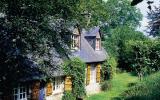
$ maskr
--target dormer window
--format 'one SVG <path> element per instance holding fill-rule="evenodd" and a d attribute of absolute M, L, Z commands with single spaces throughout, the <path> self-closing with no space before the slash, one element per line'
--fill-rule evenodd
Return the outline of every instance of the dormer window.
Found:
<path fill-rule="evenodd" d="M 80 36 L 79 35 L 75 35 L 75 34 L 71 36 L 72 40 L 71 49 L 75 49 L 76 50 L 80 48 Z"/>
<path fill-rule="evenodd" d="M 96 38 L 96 43 L 95 50 L 101 50 L 101 43 L 100 38 Z"/>
<path fill-rule="evenodd" d="M 78 50 L 80 47 L 80 34 L 78 28 L 76 28 L 73 30 L 73 34 L 71 36 L 71 43 L 72 41 L 71 45 L 71 49 L 74 50 Z"/>

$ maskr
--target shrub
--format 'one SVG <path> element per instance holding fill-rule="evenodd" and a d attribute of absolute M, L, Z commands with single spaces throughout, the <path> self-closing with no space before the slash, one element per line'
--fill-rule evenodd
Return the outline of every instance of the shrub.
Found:
<path fill-rule="evenodd" d="M 123 59 L 125 59 L 125 64 L 123 65 L 125 65 L 131 69 L 132 70 L 136 72 L 140 79 L 143 77 L 141 76 L 151 75 L 149 74 L 156 72 L 154 71 L 159 71 L 160 67 L 160 41 L 158 40 L 151 40 L 139 41 L 135 41 L 131 40 L 125 43 L 126 46 L 124 52 L 125 56 L 124 54 Z"/>
<path fill-rule="evenodd" d="M 72 80 L 72 92 L 76 98 L 82 98 L 86 95 L 85 86 L 85 63 L 83 62 L 78 58 L 73 58 L 69 60 L 64 62 L 63 66 L 63 70 L 66 75 L 71 76 Z"/>
<path fill-rule="evenodd" d="M 67 91 L 63 93 L 65 94 L 62 96 L 62 100 L 76 100 L 75 96 L 73 95 L 71 91 Z"/>
<path fill-rule="evenodd" d="M 138 83 L 130 83 L 129 82 L 128 87 L 132 87 L 136 85 Z"/>
<path fill-rule="evenodd" d="M 103 81 L 110 79 L 112 79 L 115 72 L 116 72 L 117 60 L 116 62 L 115 58 L 111 57 L 108 59 L 103 63 L 101 73 L 102 71 L 102 75 L 101 75 L 103 80 L 101 81 L 105 80 Z"/>
<path fill-rule="evenodd" d="M 160 77 L 159 79 L 160 75 L 160 72 L 153 74 L 147 77 L 140 82 L 136 84 L 137 85 L 131 87 L 122 94 L 122 96 L 125 98 L 123 99 L 130 100 L 159 100 L 160 98 Z"/>
<path fill-rule="evenodd" d="M 104 91 L 110 90 L 112 86 L 110 81 L 105 81 L 101 83 L 101 90 Z"/>

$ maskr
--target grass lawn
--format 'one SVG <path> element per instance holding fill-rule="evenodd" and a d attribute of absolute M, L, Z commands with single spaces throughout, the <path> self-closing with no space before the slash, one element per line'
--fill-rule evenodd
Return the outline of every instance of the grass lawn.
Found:
<path fill-rule="evenodd" d="M 94 95 L 91 95 L 86 98 L 86 100 L 118 100 L 118 97 L 120 97 L 120 94 L 128 88 L 128 84 L 131 83 L 133 83 L 139 80 L 138 79 L 137 77 L 132 75 L 129 73 L 119 73 L 121 74 L 116 74 L 111 81 L 112 85 L 112 89 L 108 91 L 99 93 Z"/>

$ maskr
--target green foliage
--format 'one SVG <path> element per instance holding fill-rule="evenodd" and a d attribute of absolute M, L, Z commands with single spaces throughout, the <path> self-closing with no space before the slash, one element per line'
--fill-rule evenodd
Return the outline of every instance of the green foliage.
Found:
<path fill-rule="evenodd" d="M 102 73 L 101 76 L 103 80 L 101 81 L 105 80 L 112 79 L 114 74 L 116 73 L 117 61 L 116 62 L 115 58 L 111 57 L 108 59 L 103 63 L 101 73 Z"/>
<path fill-rule="evenodd" d="M 113 31 L 112 30 L 118 27 L 124 28 L 121 26 L 127 26 L 134 29 L 133 30 L 137 29 L 135 28 L 141 23 L 139 22 L 142 18 L 142 15 L 138 9 L 136 7 L 130 6 L 130 0 L 107 0 L 107 2 L 105 4 L 105 12 L 107 12 L 106 21 L 102 21 L 108 25 L 105 24 L 103 25 L 102 30 L 104 34 L 109 36 L 113 34 Z M 106 40 L 105 42 L 107 42 Z"/>
<path fill-rule="evenodd" d="M 15 83 L 21 79 L 25 77 L 29 77 L 33 75 L 29 75 L 33 72 L 37 71 L 38 73 L 42 73 L 46 76 L 48 76 L 48 71 L 47 73 L 45 69 L 58 65 L 53 61 L 53 55 L 57 50 L 59 54 L 64 56 L 68 51 L 64 45 L 67 41 L 65 36 L 70 33 L 66 31 L 66 24 L 70 18 L 73 18 L 75 7 L 78 1 L 76 0 L 20 0 L 0 0 L 0 14 L 5 15 L 3 16 L 0 15 L 0 43 L 1 47 L 0 50 L 0 55 L 2 59 L 0 59 L 0 67 L 1 65 L 0 72 L 1 72 L 0 79 L 0 84 L 6 85 L 6 81 L 8 83 L 7 86 L 12 83 Z M 34 61 L 38 67 L 35 68 Z M 42 67 L 46 67 L 43 70 Z M 0 88 L 2 88 L 5 86 L 1 86 Z M 6 90 L 5 88 L 1 90 Z"/>
<path fill-rule="evenodd" d="M 127 42 L 129 40 L 145 40 L 146 38 L 143 34 L 143 33 L 135 31 L 134 30 L 134 29 L 127 26 L 120 26 L 112 30 L 111 34 L 109 35 L 111 36 L 106 37 L 104 44 L 105 48 L 107 51 L 109 55 L 114 57 L 118 60 L 122 59 L 121 56 L 122 58 L 124 53 L 123 52 L 125 48 L 125 42 Z"/>
<path fill-rule="evenodd" d="M 160 86 L 160 77 L 159 79 L 160 75 L 160 72 L 158 72 L 156 73 L 144 78 L 141 82 L 138 82 L 135 86 L 131 87 L 122 94 L 123 95 L 125 100 L 159 100 L 160 96 L 160 88 L 159 90 Z"/>
<path fill-rule="evenodd" d="M 148 18 L 150 22 L 149 23 L 151 24 L 147 25 L 150 27 L 148 27 L 150 35 L 154 36 L 155 37 L 160 37 L 160 25 L 159 21 L 160 17 L 160 8 L 159 10 L 160 6 L 159 5 L 157 6 L 155 6 L 154 9 L 150 10 L 148 13 L 148 17 L 146 18 Z M 159 3 L 160 5 L 160 2 Z"/>
<path fill-rule="evenodd" d="M 122 25 L 125 25 L 130 27 L 135 28 L 139 25 L 139 22 L 142 18 L 142 16 L 139 10 L 136 9 L 136 7 L 130 6 L 130 0 L 108 0 L 105 6 L 106 6 L 106 12 L 108 12 L 108 21 L 106 21 L 110 24 L 108 25 L 113 28 L 118 27 Z"/>
<path fill-rule="evenodd" d="M 103 36 L 105 36 L 103 44 L 108 53 L 110 57 L 114 57 L 115 58 L 117 62 L 119 67 L 126 67 L 124 64 L 125 59 L 123 57 L 124 53 L 123 52 L 125 48 L 125 42 L 129 40 L 142 40 L 146 37 L 143 34 L 143 33 L 136 31 L 135 30 L 139 24 L 141 22 L 139 22 L 142 18 L 142 16 L 139 10 L 136 8 L 132 6 L 130 6 L 130 0 L 107 0 L 106 4 L 106 12 L 108 12 L 107 21 L 107 26 L 105 26 L 102 28 L 104 33 L 107 33 Z"/>
<path fill-rule="evenodd" d="M 86 93 L 85 90 L 85 63 L 83 62 L 78 58 L 72 58 L 71 60 L 67 61 L 63 64 L 63 69 L 65 73 L 65 75 L 71 76 L 72 80 L 72 92 L 76 98 L 84 97 Z"/>
<path fill-rule="evenodd" d="M 126 44 L 126 46 L 124 58 L 126 58 L 125 60 L 125 64 L 126 64 L 130 67 L 135 71 L 138 73 L 136 74 L 143 76 L 143 75 L 147 75 L 155 71 L 158 71 L 159 70 L 160 62 L 160 44 L 159 40 L 148 40 L 144 41 L 128 41 Z"/>
<path fill-rule="evenodd" d="M 105 81 L 101 83 L 101 90 L 103 91 L 107 91 L 111 89 L 112 87 L 111 82 L 109 81 Z"/>
<path fill-rule="evenodd" d="M 106 41 L 109 41 L 104 43 L 106 44 L 104 44 L 106 48 L 109 52 L 110 56 L 111 55 L 117 56 L 116 57 L 120 55 L 121 51 L 124 49 L 124 45 L 126 41 L 131 40 L 141 40 L 145 39 L 145 35 L 144 37 L 143 33 L 138 32 L 133 30 L 134 29 L 127 27 L 129 26 L 120 26 L 122 27 L 118 27 L 114 29 L 111 33 L 112 33 L 111 36 L 106 39 Z"/>
<path fill-rule="evenodd" d="M 81 18 L 80 21 L 81 25 L 83 25 L 83 27 L 87 27 L 86 28 L 99 25 L 101 21 L 102 22 L 103 22 L 107 20 L 108 11 L 107 13 L 106 10 L 106 5 L 105 5 L 106 3 L 102 0 L 86 0 L 88 1 L 84 0 L 80 0 L 80 1 L 77 7 L 78 7 L 78 11 L 82 14 L 81 16 L 80 14 Z M 79 19 L 80 17 L 78 15 Z M 83 15 L 84 15 L 83 17 L 82 15 Z"/>
<path fill-rule="evenodd" d="M 62 100 L 76 100 L 76 99 L 72 92 L 70 91 L 66 91 L 63 93 Z"/>

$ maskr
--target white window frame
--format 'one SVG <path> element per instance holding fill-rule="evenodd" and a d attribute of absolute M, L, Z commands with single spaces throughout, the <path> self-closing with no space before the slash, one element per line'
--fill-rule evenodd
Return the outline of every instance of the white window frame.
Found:
<path fill-rule="evenodd" d="M 72 49 L 76 50 L 80 48 L 80 36 L 76 34 L 72 34 L 74 35 L 71 35 L 72 42 L 71 45 L 71 49 Z"/>
<path fill-rule="evenodd" d="M 27 88 L 23 86 L 19 86 L 15 88 L 13 88 L 13 97 L 14 99 L 12 100 L 27 100 Z M 17 99 L 16 97 L 17 95 Z"/>
<path fill-rule="evenodd" d="M 53 91 L 58 91 L 62 90 L 63 86 L 62 83 L 63 85 L 64 81 L 62 77 L 55 77 L 53 83 L 54 86 Z"/>
<path fill-rule="evenodd" d="M 96 38 L 96 41 L 95 50 L 101 50 L 101 39 L 100 38 Z"/>

